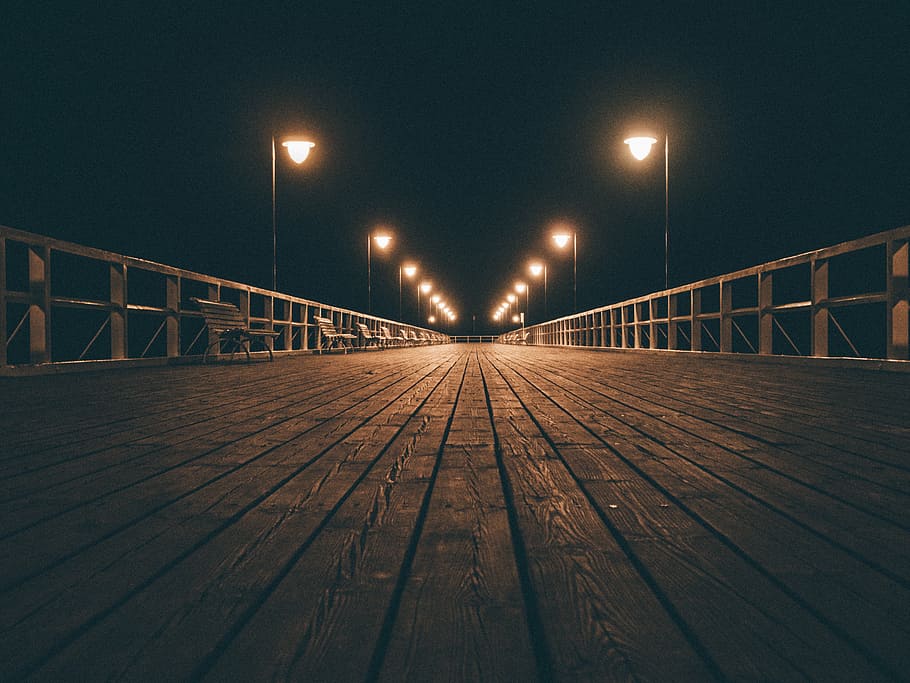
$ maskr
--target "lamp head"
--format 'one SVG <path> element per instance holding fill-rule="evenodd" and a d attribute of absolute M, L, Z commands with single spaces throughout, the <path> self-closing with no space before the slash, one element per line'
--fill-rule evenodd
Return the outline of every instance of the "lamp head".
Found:
<path fill-rule="evenodd" d="M 628 145 L 632 154 L 639 161 L 647 157 L 650 152 L 652 147 L 657 141 L 655 138 L 648 136 L 638 136 L 628 138 L 623 142 Z"/>
<path fill-rule="evenodd" d="M 428 294 L 432 289 L 432 285 L 433 284 L 428 281 L 426 281 L 421 283 L 420 288 L 421 292 L 425 294 Z"/>
<path fill-rule="evenodd" d="M 516 295 L 511 293 L 506 296 L 508 303 L 515 303 L 517 299 Z"/>
<path fill-rule="evenodd" d="M 519 294 L 521 294 L 525 292 L 527 288 L 527 285 L 523 282 L 516 282 L 515 285 L 515 291 Z"/>
<path fill-rule="evenodd" d="M 405 275 L 409 278 L 413 278 L 416 274 L 417 270 L 417 266 L 412 264 L 407 264 L 402 267 L 402 269 Z"/>
<path fill-rule="evenodd" d="M 381 233 L 374 236 L 373 238 L 377 245 L 381 249 L 385 249 L 391 243 L 392 238 L 389 234 Z"/>
<path fill-rule="evenodd" d="M 572 236 L 571 234 L 563 232 L 557 232 L 559 233 L 554 233 L 552 237 L 557 247 L 561 249 L 565 247 L 568 243 Z"/>
<path fill-rule="evenodd" d="M 303 140 L 284 140 L 282 146 L 288 149 L 288 154 L 295 163 L 300 164 L 306 160 L 312 148 L 315 147 L 315 143 Z"/>
<path fill-rule="evenodd" d="M 543 264 L 535 262 L 529 265 L 529 270 L 530 274 L 534 277 L 539 277 L 542 273 L 544 268 Z"/>

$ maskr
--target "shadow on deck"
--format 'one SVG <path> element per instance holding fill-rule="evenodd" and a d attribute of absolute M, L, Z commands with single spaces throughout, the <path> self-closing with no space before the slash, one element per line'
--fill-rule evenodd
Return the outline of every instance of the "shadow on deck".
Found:
<path fill-rule="evenodd" d="M 198 366 L 0 380 L 2 511 L 2 647 L 0 678 L 78 679 L 385 680 L 900 680 L 910 668 L 909 375 L 656 354 L 624 354 L 494 345 L 452 345 L 349 356 L 287 358 L 268 364 Z"/>

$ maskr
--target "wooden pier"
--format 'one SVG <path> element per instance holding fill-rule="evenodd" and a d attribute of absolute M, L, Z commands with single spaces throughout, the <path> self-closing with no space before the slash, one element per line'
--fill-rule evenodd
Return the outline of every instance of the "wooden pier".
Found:
<path fill-rule="evenodd" d="M 908 680 L 910 660 L 910 374 L 659 352 L 607 352 L 482 344 L 461 344 L 345 355 L 299 356 L 263 362 L 149 368 L 55 376 L 0 378 L 0 553 L 0 680 L 61 680 L 529 681 Z"/>

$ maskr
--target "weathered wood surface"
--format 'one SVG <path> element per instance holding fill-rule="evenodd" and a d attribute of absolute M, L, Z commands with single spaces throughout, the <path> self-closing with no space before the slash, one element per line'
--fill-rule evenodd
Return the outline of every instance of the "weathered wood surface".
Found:
<path fill-rule="evenodd" d="M 773 365 L 668 354 L 630 354 L 486 345 L 455 345 L 328 357 L 303 357 L 268 363 L 184 367 L 0 380 L 0 680 L 450 680 L 908 680 L 910 673 L 910 374 Z"/>

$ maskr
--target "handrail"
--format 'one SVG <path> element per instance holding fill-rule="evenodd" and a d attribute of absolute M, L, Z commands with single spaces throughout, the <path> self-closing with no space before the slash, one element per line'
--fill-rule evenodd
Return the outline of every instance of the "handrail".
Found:
<path fill-rule="evenodd" d="M 499 342 L 541 345 L 664 350 L 838 357 L 843 356 L 910 361 L 910 225 L 864 237 L 567 316 L 506 332 L 498 337 Z M 847 271 L 846 260 L 866 254 L 872 266 L 866 274 L 866 290 L 828 296 L 844 276 L 833 270 Z M 794 300 L 776 300 L 776 296 L 781 289 L 774 281 L 785 278 L 796 280 L 800 295 Z M 861 352 L 835 314 L 844 317 L 855 315 L 860 321 L 852 326 L 853 334 L 868 337 L 866 350 Z M 734 296 L 749 299 L 734 308 Z M 752 339 L 743 330 L 751 329 Z"/>
<path fill-rule="evenodd" d="M 147 358 L 167 363 L 176 359 L 202 357 L 202 317 L 189 300 L 191 296 L 233 301 L 250 325 L 280 332 L 274 343 L 276 355 L 312 351 L 317 347 L 313 315 L 331 317 L 339 328 L 352 332 L 359 321 L 375 329 L 384 324 L 396 335 L 405 332 L 423 332 L 438 342 L 449 342 L 449 336 L 436 331 L 230 280 L 7 227 L 0 225 L 0 374 L 11 374 L 19 369 L 49 366 L 61 367 L 76 360 L 129 362 Z M 71 292 L 73 273 L 57 272 L 70 267 L 87 276 L 77 287 L 85 291 Z M 56 267 L 62 254 L 65 265 Z M 72 315 L 80 319 L 73 325 Z"/>

